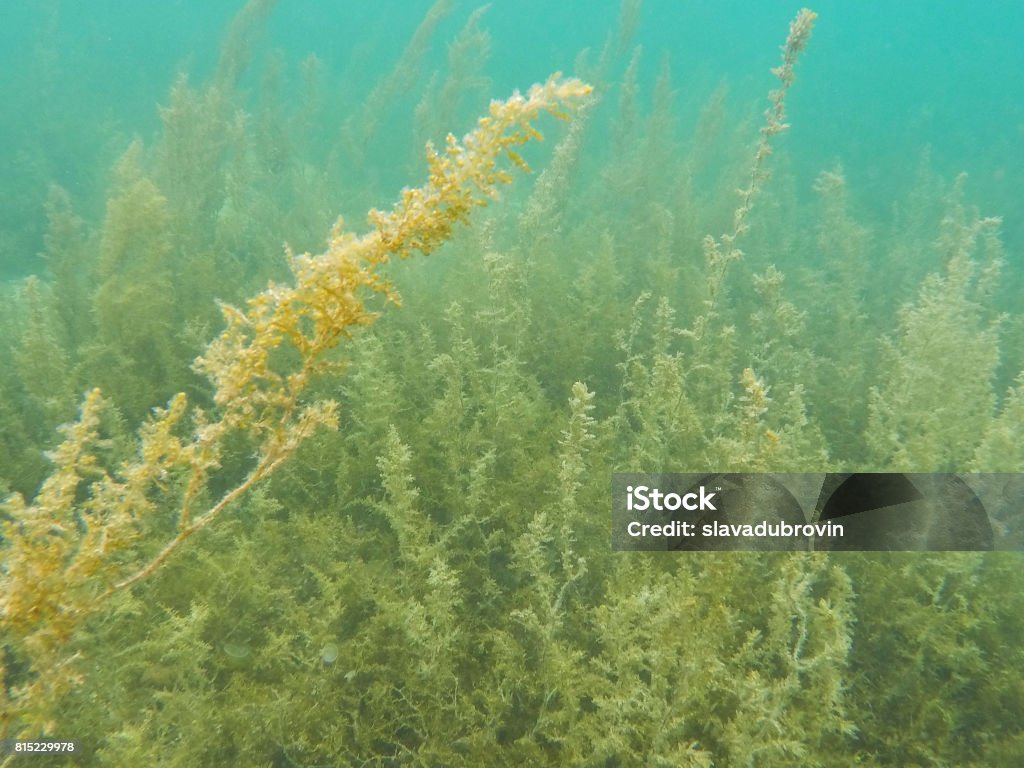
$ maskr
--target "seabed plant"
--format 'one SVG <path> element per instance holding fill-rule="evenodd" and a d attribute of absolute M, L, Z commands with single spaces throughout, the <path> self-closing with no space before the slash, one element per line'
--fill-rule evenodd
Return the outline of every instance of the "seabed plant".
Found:
<path fill-rule="evenodd" d="M 1014 766 L 1024 757 L 1023 582 L 1017 554 L 611 553 L 607 533 L 609 477 L 623 471 L 1020 471 L 1024 464 L 1023 322 L 1007 296 L 999 221 L 969 207 L 964 176 L 945 186 L 925 171 L 910 212 L 899 222 L 860 221 L 841 166 L 820 173 L 809 204 L 772 178 L 797 65 L 817 16 L 804 8 L 792 20 L 761 127 L 730 118 L 725 91 L 714 92 L 689 135 L 679 130 L 671 70 L 664 64 L 645 114 L 632 39 L 641 3 L 624 0 L 618 28 L 597 56 L 489 107 L 462 139 L 440 133 L 484 98 L 485 8 L 470 15 L 413 113 L 413 137 L 427 139 L 427 182 L 403 190 L 389 211 L 370 209 L 368 231 L 357 235 L 328 205 L 341 196 L 346 212 L 381 192 L 353 170 L 378 161 L 369 142 L 417 77 L 450 2 L 435 2 L 393 68 L 340 121 L 322 95 L 326 75 L 315 57 L 302 62 L 297 103 L 282 97 L 283 61 L 268 58 L 255 107 L 244 86 L 255 36 L 276 3 L 250 0 L 231 23 L 209 83 L 175 82 L 155 142 L 132 141 L 114 167 L 101 222 L 87 222 L 66 190 L 53 186 L 46 201 L 45 274 L 7 287 L 0 340 L 0 557 L 0 738 L 77 740 L 79 765 L 446 766 Z M 532 165 L 543 166 L 530 185 L 508 183 Z M 911 251 L 930 254 L 926 268 L 898 257 Z M 538 149 L 544 119 L 555 146 Z M 282 237 L 297 245 L 273 262 Z"/>

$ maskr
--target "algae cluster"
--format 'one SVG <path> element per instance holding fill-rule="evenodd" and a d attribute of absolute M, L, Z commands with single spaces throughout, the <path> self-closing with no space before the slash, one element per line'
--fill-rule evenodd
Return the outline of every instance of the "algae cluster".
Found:
<path fill-rule="evenodd" d="M 355 101 L 332 103 L 332 77 L 315 57 L 292 64 L 257 45 L 275 3 L 251 0 L 230 24 L 215 71 L 205 82 L 180 76 L 168 95 L 156 137 L 131 142 L 114 165 L 101 210 L 54 185 L 46 201 L 45 274 L 5 284 L 0 337 L 0 489 L 10 493 L 2 509 L 2 737 L 78 739 L 78 765 L 429 766 L 1015 766 L 1024 754 L 1023 581 L 1018 554 L 612 553 L 609 538 L 610 475 L 625 471 L 1021 471 L 1024 466 L 1024 329 L 996 220 L 973 209 L 964 177 L 945 181 L 923 160 L 912 192 L 888 219 L 865 217 L 840 165 L 821 170 L 809 198 L 794 191 L 784 105 L 814 14 L 795 17 L 763 116 L 750 117 L 719 87 L 690 119 L 666 61 L 652 89 L 643 85 L 633 36 L 642 4 L 627 0 L 607 42 L 577 59 L 575 79 L 554 79 L 508 101 L 488 101 L 486 12 L 473 12 L 430 74 L 439 23 L 457 10 L 444 0 L 434 3 L 391 68 Z M 385 164 L 411 179 L 395 207 L 353 228 L 334 216 L 384 206 L 394 193 L 365 169 Z M 430 259 L 389 260 L 430 251 Z M 384 125 L 388 147 L 373 146 Z"/>

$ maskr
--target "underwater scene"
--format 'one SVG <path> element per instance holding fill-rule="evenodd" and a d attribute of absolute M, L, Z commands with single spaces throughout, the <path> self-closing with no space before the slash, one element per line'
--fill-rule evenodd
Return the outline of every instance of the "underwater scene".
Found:
<path fill-rule="evenodd" d="M 811 9 L 781 2 L 630 0 L 588 3 L 271 0 L 141 3 L 11 0 L 0 38 L 0 766 L 250 766 L 263 768 L 545 766 L 734 768 L 888 766 L 922 768 L 1024 766 L 1024 528 L 1001 527 L 979 548 L 949 540 L 936 551 L 618 551 L 613 545 L 613 479 L 651 473 L 853 476 L 859 473 L 987 473 L 1018 489 L 1024 462 L 1024 12 L 1018 2 L 822 2 Z M 1024 521 L 1024 508 L 1007 504 L 1005 521 Z"/>

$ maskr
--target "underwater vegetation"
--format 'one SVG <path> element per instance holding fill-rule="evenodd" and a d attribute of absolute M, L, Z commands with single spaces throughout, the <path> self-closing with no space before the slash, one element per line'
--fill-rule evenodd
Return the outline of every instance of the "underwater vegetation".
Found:
<path fill-rule="evenodd" d="M 750 117 L 718 86 L 686 126 L 668 60 L 646 90 L 634 39 L 642 3 L 626 0 L 604 47 L 577 57 L 574 77 L 555 76 L 505 100 L 489 100 L 487 7 L 469 14 L 439 63 L 429 54 L 455 3 L 435 1 L 392 66 L 335 105 L 333 75 L 313 56 L 294 66 L 258 44 L 275 2 L 250 0 L 232 20 L 209 78 L 179 77 L 170 90 L 155 138 L 126 142 L 99 202 L 49 187 L 41 274 L 5 284 L 0 337 L 0 681 L 0 737 L 77 740 L 72 758 L 33 757 L 40 765 L 467 766 L 1016 766 L 1024 759 L 1024 577 L 1018 553 L 612 553 L 608 534 L 611 473 L 677 471 L 1023 471 L 1024 326 L 997 219 L 969 204 L 966 175 L 946 182 L 923 159 L 914 190 L 889 219 L 863 216 L 841 165 L 820 171 L 809 197 L 794 191 L 785 104 L 817 16 L 804 8 L 792 20 L 763 115 Z M 387 189 L 394 173 L 426 181 L 398 192 Z M 347 223 L 369 209 L 365 234 Z"/>

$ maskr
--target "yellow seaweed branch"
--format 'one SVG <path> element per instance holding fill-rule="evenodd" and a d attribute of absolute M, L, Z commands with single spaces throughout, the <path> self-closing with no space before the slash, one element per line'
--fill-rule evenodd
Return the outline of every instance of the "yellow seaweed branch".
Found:
<path fill-rule="evenodd" d="M 233 502 L 276 470 L 319 426 L 335 427 L 337 406 L 332 400 L 308 402 L 303 397 L 314 374 L 323 368 L 324 356 L 357 327 L 371 323 L 377 315 L 365 303 L 375 293 L 396 304 L 399 298 L 379 270 L 392 257 L 431 252 L 451 237 L 455 225 L 466 220 L 473 209 L 496 197 L 498 186 L 511 180 L 500 161 L 524 166 L 514 148 L 540 136 L 532 124 L 544 111 L 561 116 L 560 108 L 573 106 L 590 92 L 590 85 L 556 75 L 526 92 L 491 104 L 490 112 L 460 141 L 449 135 L 443 151 L 427 148 L 429 179 L 422 187 L 405 190 L 391 212 L 371 211 L 372 231 L 360 236 L 344 232 L 339 219 L 322 254 L 287 254 L 293 275 L 291 284 L 272 284 L 242 307 L 222 306 L 226 327 L 195 362 L 195 369 L 207 375 L 214 385 L 215 417 L 194 408 L 189 419 L 185 394 L 178 394 L 165 409 L 157 409 L 138 433 L 135 457 L 109 472 L 96 457 L 104 404 L 98 389 L 87 395 L 78 421 L 64 428 L 65 440 L 51 456 L 56 468 L 31 503 L 16 495 L 3 502 L 0 583 L 0 615 L 3 635 L 36 671 L 63 670 L 45 675 L 30 674 L 11 691 L 11 711 L 21 711 L 20 728 L 49 726 L 37 716 L 75 681 L 64 648 L 76 629 L 112 595 L 152 575 L 191 536 L 214 521 Z M 241 431 L 259 448 L 247 473 L 215 501 L 206 500 L 211 475 L 219 469 L 226 437 Z M 156 554 L 145 554 L 143 537 L 160 510 L 176 508 L 176 532 Z"/>

